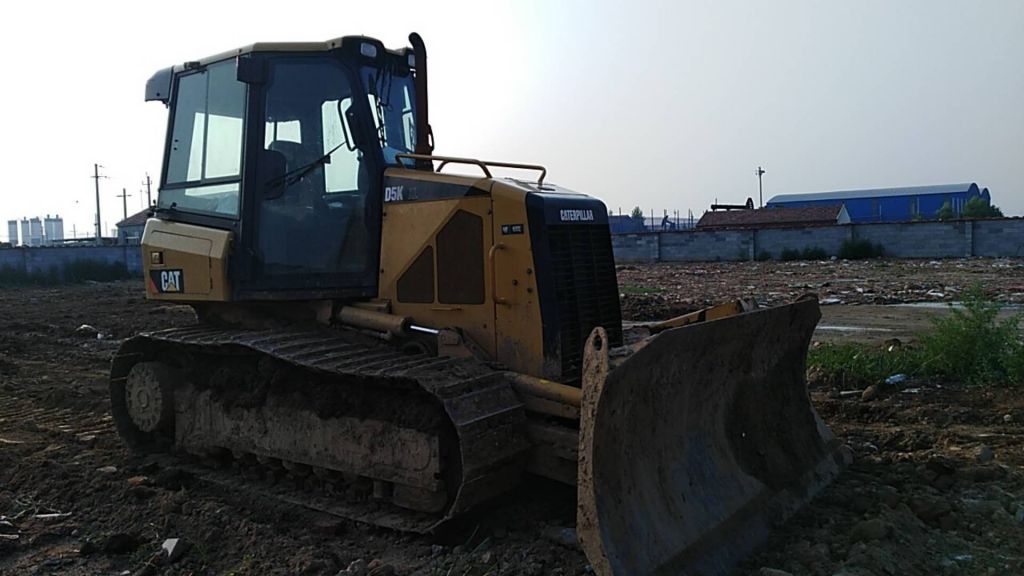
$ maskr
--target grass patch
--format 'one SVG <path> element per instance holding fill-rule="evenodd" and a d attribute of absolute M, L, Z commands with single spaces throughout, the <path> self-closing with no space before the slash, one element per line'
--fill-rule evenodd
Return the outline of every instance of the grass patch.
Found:
<path fill-rule="evenodd" d="M 861 388 L 884 381 L 889 376 L 900 373 L 915 376 L 919 375 L 922 363 L 919 350 L 914 347 L 895 347 L 891 348 L 848 343 L 840 344 L 827 343 L 810 349 L 808 356 L 808 369 L 820 373 L 825 383 L 846 388 Z"/>
<path fill-rule="evenodd" d="M 666 289 L 659 287 L 632 286 L 626 285 L 624 286 L 620 286 L 620 293 L 627 295 L 642 295 L 662 293 Z"/>
<path fill-rule="evenodd" d="M 30 272 L 23 267 L 7 265 L 0 267 L 0 286 L 47 286 L 68 283 L 80 283 L 88 281 L 106 282 L 134 278 L 124 263 L 114 263 L 92 259 L 83 259 L 66 262 L 62 269 L 56 266 L 51 266 L 44 272 L 40 271 Z"/>
<path fill-rule="evenodd" d="M 850 260 L 880 258 L 884 256 L 884 246 L 873 243 L 866 239 L 852 240 L 848 239 L 843 241 L 838 254 L 839 258 Z"/>
<path fill-rule="evenodd" d="M 808 368 L 819 375 L 825 383 L 853 388 L 879 383 L 889 376 L 902 373 L 912 377 L 987 386 L 996 385 L 1014 386 L 1024 384 L 1024 343 L 1020 330 L 1024 315 L 1018 314 L 1001 321 L 997 319 L 1000 306 L 986 299 L 980 287 L 976 285 L 967 291 L 963 300 L 963 309 L 954 308 L 949 316 L 933 318 L 931 329 L 919 335 L 917 344 L 912 346 L 895 346 L 886 348 L 859 344 L 826 344 L 810 349 L 808 357 Z"/>

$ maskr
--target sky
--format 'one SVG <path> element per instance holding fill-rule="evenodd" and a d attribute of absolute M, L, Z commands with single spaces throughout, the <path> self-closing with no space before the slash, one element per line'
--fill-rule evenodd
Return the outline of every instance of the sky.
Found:
<path fill-rule="evenodd" d="M 375 36 L 392 48 L 406 46 L 408 33 L 417 30 L 426 41 L 430 64 L 430 111 L 437 154 L 544 164 L 551 182 L 604 199 L 609 209 L 703 213 L 713 201 L 740 203 L 758 194 L 756 168 L 763 165 L 764 201 L 775 194 L 977 181 L 1007 214 L 1024 215 L 1024 3 L 1018 0 L 674 1 L 345 2 L 227 3 L 180 1 L 170 4 L 97 2 L 24 2 L 0 22 L 0 48 L 6 56 L 0 98 L 7 133 L 0 143 L 5 185 L 0 197 L 0 221 L 60 213 L 67 236 L 91 234 L 95 216 L 94 163 L 100 164 L 101 215 L 106 234 L 123 215 L 121 192 L 126 189 L 129 215 L 143 208 L 145 176 L 158 180 L 168 111 L 158 102 L 143 102 L 145 81 L 160 68 L 261 41 L 319 41 L 354 33 Z"/>

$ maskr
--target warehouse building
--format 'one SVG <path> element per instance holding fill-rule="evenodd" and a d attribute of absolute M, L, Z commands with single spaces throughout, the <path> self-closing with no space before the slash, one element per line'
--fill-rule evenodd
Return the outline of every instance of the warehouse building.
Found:
<path fill-rule="evenodd" d="M 855 223 L 870 222 L 894 222 L 921 219 L 934 219 L 945 204 L 949 203 L 955 218 L 962 214 L 968 200 L 980 197 L 988 206 L 991 200 L 988 188 L 981 188 L 975 183 L 955 184 L 816 193 L 776 195 L 767 202 L 768 208 L 824 206 L 840 203 L 845 206 L 851 221 Z"/>

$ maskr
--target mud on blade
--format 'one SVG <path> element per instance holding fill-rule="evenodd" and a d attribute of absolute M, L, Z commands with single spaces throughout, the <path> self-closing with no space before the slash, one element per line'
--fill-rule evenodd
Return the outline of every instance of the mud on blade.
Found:
<path fill-rule="evenodd" d="M 611 370 L 604 335 L 597 329 L 588 340 L 585 360 L 579 470 L 578 532 L 582 545 L 598 574 L 632 575 L 649 574 L 724 575 L 766 538 L 769 530 L 806 503 L 838 474 L 850 457 L 814 411 L 806 392 L 805 365 L 808 344 L 820 315 L 816 300 L 805 300 L 789 305 L 756 311 L 663 332 Z"/>

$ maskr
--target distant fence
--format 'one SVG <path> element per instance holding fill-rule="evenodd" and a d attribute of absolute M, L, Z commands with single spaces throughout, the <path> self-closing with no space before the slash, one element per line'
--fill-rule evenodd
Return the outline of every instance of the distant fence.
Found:
<path fill-rule="evenodd" d="M 837 255 L 845 240 L 865 240 L 884 246 L 885 256 L 901 258 L 942 258 L 980 256 L 989 257 L 1024 257 L 1024 218 L 1004 218 L 998 219 L 856 224 L 811 227 L 722 230 L 698 230 L 612 235 L 615 260 L 622 262 L 729 261 L 751 260 L 764 256 L 779 259 L 783 250 L 801 251 L 806 248 L 820 248 L 830 255 Z"/>
<path fill-rule="evenodd" d="M 85 263 L 93 263 L 109 266 L 123 266 L 128 275 L 142 277 L 142 266 L 141 245 L 122 245 L 120 246 L 78 246 L 18 248 L 0 249 L 0 270 L 12 270 L 30 276 L 49 276 L 63 279 L 67 270 Z"/>

